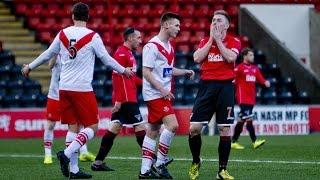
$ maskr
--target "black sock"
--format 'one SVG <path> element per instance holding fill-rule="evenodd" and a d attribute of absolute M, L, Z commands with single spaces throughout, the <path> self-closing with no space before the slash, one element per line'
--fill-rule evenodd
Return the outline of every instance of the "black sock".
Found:
<path fill-rule="evenodd" d="M 237 123 L 234 130 L 234 134 L 232 138 L 232 142 L 234 143 L 234 142 L 238 141 L 240 135 L 243 129 L 244 122 L 241 121 L 237 122 Z"/>
<path fill-rule="evenodd" d="M 219 155 L 219 173 L 222 170 L 226 170 L 227 165 L 230 153 L 231 147 L 231 137 L 229 136 L 220 136 L 220 140 L 218 149 Z"/>
<path fill-rule="evenodd" d="M 200 154 L 202 142 L 200 133 L 199 135 L 198 135 L 191 137 L 191 135 L 189 135 L 189 147 L 192 154 L 193 159 L 193 163 L 200 163 Z"/>
<path fill-rule="evenodd" d="M 113 146 L 113 142 L 116 136 L 117 135 L 113 133 L 108 130 L 107 130 L 105 134 L 102 139 L 99 151 L 97 155 L 95 160 L 98 160 L 103 161 L 109 152 L 112 146 Z"/>
<path fill-rule="evenodd" d="M 252 121 L 247 121 L 246 126 L 247 129 L 251 138 L 252 142 L 255 142 L 256 140 L 255 130 L 253 126 Z"/>
<path fill-rule="evenodd" d="M 140 131 L 135 132 L 136 140 L 140 147 L 141 149 L 142 147 L 143 141 L 146 134 L 146 131 L 144 130 Z"/>

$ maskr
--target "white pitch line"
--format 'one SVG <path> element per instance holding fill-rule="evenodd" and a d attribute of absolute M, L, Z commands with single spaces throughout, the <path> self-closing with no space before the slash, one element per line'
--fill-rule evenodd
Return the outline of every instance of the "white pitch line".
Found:
<path fill-rule="evenodd" d="M 235 159 L 231 159 L 230 162 L 249 163 L 266 163 L 285 164 L 311 164 L 320 165 L 320 162 L 312 161 L 284 161 L 266 160 L 251 160 Z M 11 158 L 41 158 L 45 157 L 43 155 L 29 154 L 0 154 L 0 158 L 8 157 Z M 107 157 L 107 159 L 120 160 L 141 160 L 141 157 L 133 157 L 115 156 L 109 156 L 111 157 Z M 192 161 L 192 159 L 188 158 L 174 158 L 174 161 Z M 202 161 L 207 162 L 218 162 L 218 159 L 202 159 Z"/>

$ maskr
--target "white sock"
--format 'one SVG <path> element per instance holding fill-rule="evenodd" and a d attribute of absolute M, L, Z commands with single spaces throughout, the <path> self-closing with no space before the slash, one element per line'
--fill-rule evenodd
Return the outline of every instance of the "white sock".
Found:
<path fill-rule="evenodd" d="M 78 155 L 77 151 L 73 153 L 72 153 L 70 157 L 70 172 L 75 173 L 77 173 L 79 171 L 78 162 L 78 158 L 77 154 Z M 77 135 L 76 133 L 68 131 L 67 133 L 66 140 L 66 147 L 70 146 L 71 143 L 76 139 Z"/>
<path fill-rule="evenodd" d="M 84 154 L 88 153 L 87 145 L 85 143 L 80 149 L 80 154 Z M 84 129 L 83 126 L 80 128 L 80 132 L 81 131 Z"/>
<path fill-rule="evenodd" d="M 142 149 L 142 158 L 141 173 L 143 174 L 147 172 L 147 171 L 151 169 L 151 167 L 153 159 L 155 153 L 156 145 L 156 140 L 154 140 L 150 138 L 146 135 L 143 142 Z"/>
<path fill-rule="evenodd" d="M 54 135 L 53 130 L 45 129 L 43 138 L 44 142 L 45 155 L 50 155 L 51 157 L 52 153 L 52 146 Z"/>
<path fill-rule="evenodd" d="M 160 136 L 159 140 L 159 144 L 158 148 L 157 157 L 156 165 L 157 167 L 165 163 L 166 158 L 170 147 L 170 145 L 175 134 L 172 132 L 166 129 L 164 129 Z"/>
<path fill-rule="evenodd" d="M 71 157 L 71 154 L 79 150 L 81 146 L 82 146 L 87 143 L 87 141 L 91 140 L 94 136 L 94 132 L 93 129 L 89 128 L 85 128 L 76 136 L 75 140 L 73 140 L 71 144 L 64 150 L 64 154 L 69 158 Z"/>
<path fill-rule="evenodd" d="M 80 149 L 80 154 L 87 154 L 88 152 L 87 146 L 85 143 Z"/>

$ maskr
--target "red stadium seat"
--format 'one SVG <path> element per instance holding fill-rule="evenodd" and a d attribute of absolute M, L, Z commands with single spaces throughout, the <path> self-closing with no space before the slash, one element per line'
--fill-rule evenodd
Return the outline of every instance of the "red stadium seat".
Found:
<path fill-rule="evenodd" d="M 28 7 L 27 8 L 27 4 L 22 3 L 18 3 L 17 5 L 16 3 L 16 10 L 15 10 L 18 16 L 19 15 L 25 15 L 26 12 Z"/>
<path fill-rule="evenodd" d="M 54 37 L 50 35 L 52 34 L 49 32 L 40 32 L 38 36 L 39 40 L 43 42 L 43 43 L 47 43 L 48 44 L 52 42 Z"/>
<path fill-rule="evenodd" d="M 36 28 L 40 23 L 40 18 L 38 17 L 31 17 L 29 18 L 28 19 L 28 26 L 29 28 L 35 30 L 33 29 L 37 29 Z"/>

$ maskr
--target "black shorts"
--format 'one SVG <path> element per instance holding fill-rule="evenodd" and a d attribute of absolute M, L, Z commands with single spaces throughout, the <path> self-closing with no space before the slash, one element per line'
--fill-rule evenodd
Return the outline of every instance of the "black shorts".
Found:
<path fill-rule="evenodd" d="M 112 113 L 111 121 L 114 122 L 120 123 L 123 125 L 132 125 L 134 126 L 143 123 L 143 120 L 140 112 L 138 103 L 127 102 L 121 104 L 121 107 L 118 112 Z"/>
<path fill-rule="evenodd" d="M 216 123 L 221 126 L 226 125 L 233 124 L 234 118 L 234 85 L 231 80 L 222 81 L 210 80 L 205 80 L 207 81 L 201 80 L 199 89 L 192 112 L 192 115 L 190 119 L 190 123 L 208 123 L 211 119 L 214 113 L 216 113 Z"/>
<path fill-rule="evenodd" d="M 242 120 L 252 119 L 254 115 L 253 113 L 253 109 L 254 105 L 242 104 L 238 105 L 240 106 L 240 111 L 238 115 L 238 117 Z"/>

